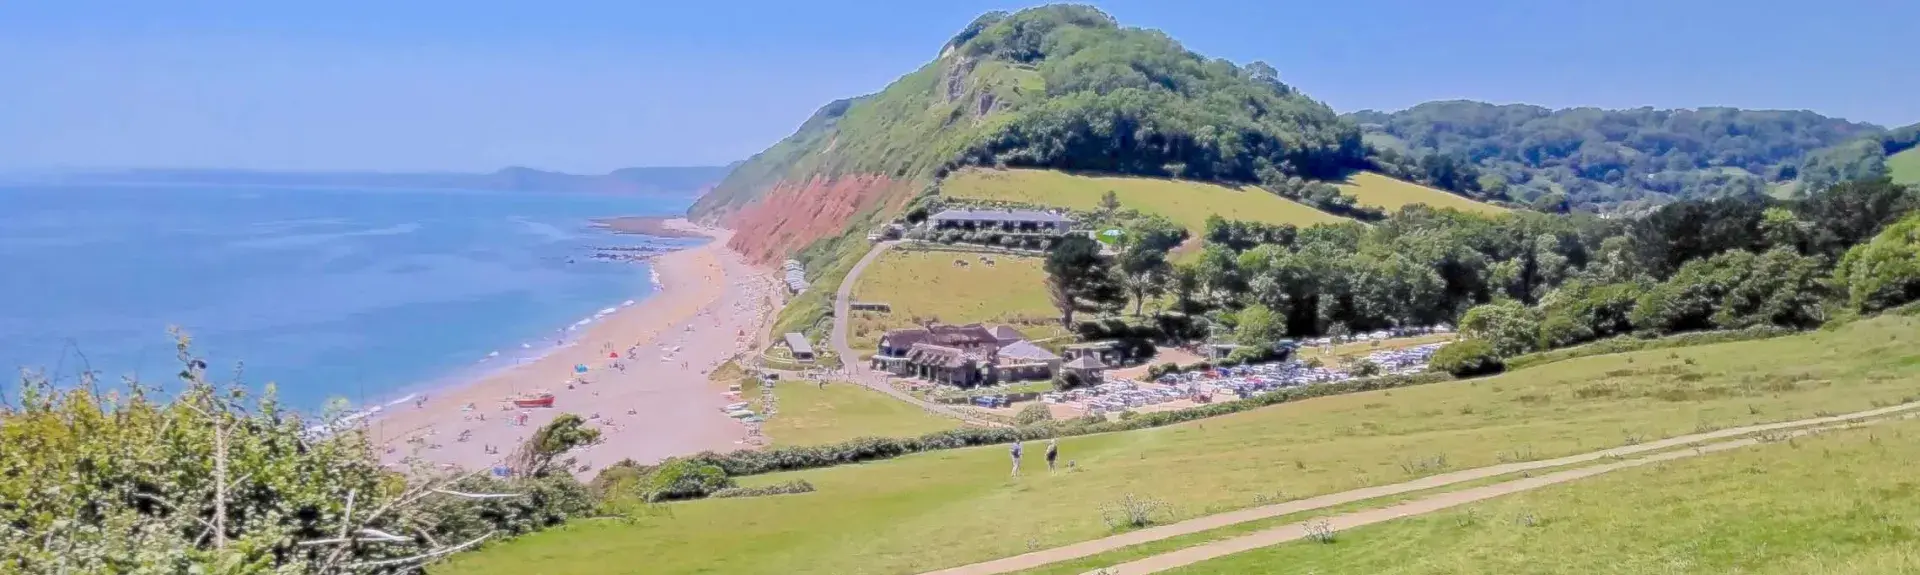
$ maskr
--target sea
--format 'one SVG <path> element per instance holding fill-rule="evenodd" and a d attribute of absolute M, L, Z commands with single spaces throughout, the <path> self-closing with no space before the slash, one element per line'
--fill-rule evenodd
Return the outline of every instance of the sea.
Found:
<path fill-rule="evenodd" d="M 609 311 L 648 298 L 658 281 L 646 264 L 592 258 L 598 246 L 682 248 L 698 241 L 614 234 L 591 227 L 590 218 L 619 215 L 682 214 L 692 199 L 441 190 L 130 186 L 0 186 L 0 363 L 68 385 L 91 372 L 104 388 L 130 377 L 176 390 L 180 367 L 173 328 L 189 337 L 191 353 L 205 360 L 214 379 L 262 390 L 271 382 L 280 402 L 310 412 L 341 398 L 358 408 L 401 401 L 544 354 Z M 20 379 L 9 373 L 0 390 L 17 392 Z"/>

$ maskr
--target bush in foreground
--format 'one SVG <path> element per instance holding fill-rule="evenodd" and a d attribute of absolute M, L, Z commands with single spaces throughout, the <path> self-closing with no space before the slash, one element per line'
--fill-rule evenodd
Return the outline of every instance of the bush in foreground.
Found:
<path fill-rule="evenodd" d="M 588 494 L 570 475 L 508 481 L 419 470 L 404 474 L 384 470 L 360 429 L 337 420 L 311 422 L 280 406 L 271 388 L 256 398 L 237 385 L 211 383 L 206 376 L 207 362 L 188 354 L 185 336 L 180 337 L 181 383 L 162 401 L 154 389 L 132 382 L 120 391 L 99 392 L 91 379 L 58 385 L 41 377 L 24 377 L 15 402 L 0 405 L 0 573 L 265 573 L 410 572 L 433 559 L 499 536 L 509 536 L 560 523 L 591 508 Z"/>

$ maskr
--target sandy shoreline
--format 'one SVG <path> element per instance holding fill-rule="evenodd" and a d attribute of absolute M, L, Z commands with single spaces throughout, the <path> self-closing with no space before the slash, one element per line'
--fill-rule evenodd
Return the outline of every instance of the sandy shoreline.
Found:
<path fill-rule="evenodd" d="M 720 410 L 728 401 L 707 381 L 706 372 L 740 352 L 756 348 L 778 299 L 772 271 L 756 268 L 725 248 L 730 231 L 702 228 L 677 220 L 663 223 L 675 230 L 714 238 L 701 246 L 661 255 L 651 262 L 661 285 L 651 297 L 619 310 L 588 326 L 570 344 L 531 361 L 431 393 L 420 406 L 408 403 L 389 407 L 368 421 L 368 431 L 384 463 L 397 463 L 411 456 L 435 465 L 480 469 L 503 459 L 533 431 L 563 413 L 575 413 L 603 431 L 603 442 L 574 453 L 592 471 L 626 458 L 644 462 L 707 450 L 724 451 L 745 448 L 746 428 Z M 503 400 L 539 388 L 555 394 L 554 408 L 518 409 Z M 569 386 L 578 364 L 588 366 L 584 384 Z"/>
<path fill-rule="evenodd" d="M 708 237 L 708 234 L 690 228 L 683 219 L 670 218 L 655 216 L 618 216 L 620 217 L 597 218 L 590 221 L 593 225 L 605 230 L 622 234 L 638 234 L 668 238 L 697 238 Z"/>

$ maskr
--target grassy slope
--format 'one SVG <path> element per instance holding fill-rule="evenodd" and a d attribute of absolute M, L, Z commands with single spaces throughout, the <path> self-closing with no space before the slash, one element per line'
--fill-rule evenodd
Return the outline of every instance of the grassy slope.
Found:
<path fill-rule="evenodd" d="M 871 350 L 884 330 L 919 325 L 923 320 L 957 324 L 976 322 L 1012 323 L 1031 337 L 1039 338 L 1059 333 L 1057 314 L 1045 291 L 1045 276 L 1040 258 L 999 255 L 988 255 L 995 265 L 984 265 L 981 254 L 940 251 L 912 251 L 893 249 L 874 262 L 861 277 L 853 293 L 855 301 L 885 302 L 893 306 L 890 313 L 857 312 L 850 327 L 849 342 L 856 350 Z M 968 266 L 956 266 L 955 260 L 967 261 Z"/>
<path fill-rule="evenodd" d="M 1920 573 L 1920 494 L 1912 475 L 1911 462 L 1920 457 L 1920 422 L 1904 421 L 1634 469 L 1502 498 L 1464 508 L 1341 532 L 1335 544 L 1291 543 L 1234 555 L 1169 572 L 1180 574 L 1307 572 L 1326 574 L 1535 573 L 1703 574 Z M 1532 527 L 1516 519 L 1533 516 Z"/>
<path fill-rule="evenodd" d="M 1899 183 L 1920 185 L 1920 147 L 1916 147 L 1901 152 L 1887 158 L 1886 163 L 1889 172 L 1895 182 Z"/>
<path fill-rule="evenodd" d="M 1078 175 L 1054 171 L 1025 169 L 997 170 L 969 169 L 950 176 L 941 187 L 941 194 L 957 198 L 1013 201 L 1092 211 L 1107 191 L 1114 191 L 1122 207 L 1163 215 L 1196 232 L 1202 231 L 1208 216 L 1217 214 L 1234 219 L 1293 224 L 1299 226 L 1347 221 L 1342 218 L 1249 186 L 1233 187 L 1214 183 L 1146 178 Z"/>
<path fill-rule="evenodd" d="M 946 79 L 958 61 L 942 57 L 899 79 L 879 93 L 826 106 L 791 136 L 744 163 L 689 211 L 695 217 L 714 215 L 753 202 L 780 181 L 797 182 L 855 174 L 887 174 L 895 179 L 902 195 L 930 184 L 934 168 L 959 154 L 969 143 L 1011 119 L 997 109 L 981 116 L 973 104 L 986 96 L 1009 105 L 1044 92 L 1044 85 L 1036 71 L 999 62 L 983 62 L 966 75 L 965 88 L 958 98 L 948 98 Z M 864 233 L 892 215 L 889 208 L 901 203 L 893 197 L 853 218 L 841 235 L 816 240 L 794 256 L 805 264 L 815 288 L 793 300 L 781 312 L 773 333 L 811 329 L 818 336 L 831 307 L 832 295 L 847 272 L 869 247 Z"/>
<path fill-rule="evenodd" d="M 1037 473 L 1013 481 L 1006 477 L 1006 449 L 993 447 L 927 453 L 879 463 L 751 477 L 749 485 L 805 478 L 820 488 L 813 494 L 755 499 L 698 501 L 672 506 L 673 513 L 629 523 L 585 520 L 457 558 L 435 573 L 904 573 L 974 562 L 1109 534 L 1098 508 L 1127 492 L 1166 500 L 1177 519 L 1252 506 L 1256 495 L 1294 498 L 1404 480 L 1411 476 L 1402 462 L 1443 455 L 1452 468 L 1478 467 L 1511 458 L 1539 459 L 1721 427 L 1850 411 L 1920 396 L 1920 318 L 1882 317 L 1823 332 L 1770 340 L 1584 358 L 1491 378 L 1317 399 L 1175 426 L 1062 440 L 1063 459 L 1077 461 L 1079 471 L 1052 477 Z"/>
<path fill-rule="evenodd" d="M 1438 208 L 1451 208 L 1469 212 L 1488 214 L 1499 214 L 1511 211 L 1502 207 L 1480 202 L 1455 194 L 1371 172 L 1357 172 L 1337 186 L 1342 192 L 1355 196 L 1361 205 L 1381 207 L 1391 212 L 1409 204 L 1424 204 Z"/>
<path fill-rule="evenodd" d="M 835 443 L 861 437 L 915 436 L 958 427 L 957 421 L 928 413 L 912 405 L 850 383 L 831 383 L 823 387 L 812 381 L 783 381 L 774 388 L 780 412 L 763 426 L 763 432 L 776 445 L 815 445 Z"/>

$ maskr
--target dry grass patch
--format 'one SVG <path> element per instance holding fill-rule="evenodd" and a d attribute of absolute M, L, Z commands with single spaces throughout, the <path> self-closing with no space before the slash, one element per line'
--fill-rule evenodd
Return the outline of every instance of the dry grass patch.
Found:
<path fill-rule="evenodd" d="M 870 265 L 853 288 L 853 300 L 864 302 L 883 302 L 891 305 L 892 312 L 854 312 L 849 329 L 849 345 L 863 353 L 870 353 L 885 330 L 912 327 L 927 322 L 959 324 L 978 322 L 1013 324 L 1034 339 L 1064 334 L 1058 323 L 1058 316 L 1046 293 L 1042 258 L 946 251 L 917 251 L 897 248 L 886 253 Z"/>
<path fill-rule="evenodd" d="M 1114 192 L 1122 207 L 1164 216 L 1198 234 L 1203 231 L 1207 217 L 1217 214 L 1230 219 L 1292 224 L 1303 227 L 1321 223 L 1351 221 L 1286 199 L 1253 186 L 1230 186 L 1206 182 L 1130 177 L 1078 175 L 1046 170 L 1018 169 L 1002 170 L 968 169 L 951 176 L 942 184 L 941 193 L 956 198 L 1010 201 L 1090 211 L 1095 209 L 1106 192 Z"/>
<path fill-rule="evenodd" d="M 1353 195 L 1361 205 L 1383 208 L 1390 213 L 1410 204 L 1423 204 L 1438 208 L 1448 208 L 1491 215 L 1495 215 L 1509 212 L 1507 208 L 1481 202 L 1449 192 L 1371 172 L 1357 172 L 1336 186 L 1344 193 Z"/>

